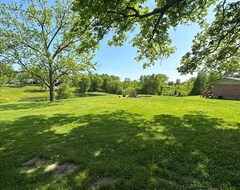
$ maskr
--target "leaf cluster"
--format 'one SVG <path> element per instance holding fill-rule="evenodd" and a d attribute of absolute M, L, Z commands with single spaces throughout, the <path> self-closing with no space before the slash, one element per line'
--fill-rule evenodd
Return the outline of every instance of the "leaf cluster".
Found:
<path fill-rule="evenodd" d="M 216 8 L 216 12 L 215 19 L 210 26 L 206 26 L 205 30 L 198 34 L 194 39 L 192 48 L 191 52 L 186 53 L 182 58 L 181 62 L 182 66 L 177 69 L 183 74 L 187 73 L 191 73 L 199 68 L 203 68 L 208 71 L 214 70 L 226 75 L 232 74 L 240 69 L 240 62 L 239 64 L 240 56 L 240 1 L 228 3 L 224 0 Z"/>

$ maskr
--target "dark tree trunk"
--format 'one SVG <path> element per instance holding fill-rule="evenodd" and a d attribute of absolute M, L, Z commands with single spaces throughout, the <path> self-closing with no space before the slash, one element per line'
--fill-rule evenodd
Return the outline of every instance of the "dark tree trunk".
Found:
<path fill-rule="evenodd" d="M 49 89 L 50 95 L 49 93 L 50 97 L 50 102 L 53 102 L 54 100 L 54 85 L 52 84 L 50 84 Z"/>
<path fill-rule="evenodd" d="M 49 93 L 50 97 L 50 102 L 53 102 L 54 100 L 54 89 L 53 74 L 52 67 L 52 63 L 49 63 L 49 91 L 50 95 Z"/>

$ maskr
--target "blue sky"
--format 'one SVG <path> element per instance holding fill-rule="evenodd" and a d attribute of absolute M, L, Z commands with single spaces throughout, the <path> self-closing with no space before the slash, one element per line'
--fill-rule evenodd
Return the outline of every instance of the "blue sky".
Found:
<path fill-rule="evenodd" d="M 167 59 L 155 63 L 155 65 L 144 69 L 142 68 L 143 62 L 136 62 L 134 59 L 137 49 L 133 47 L 127 42 L 121 47 L 111 47 L 106 44 L 110 36 L 106 36 L 104 40 L 101 42 L 101 46 L 96 54 L 95 61 L 98 62 L 98 67 L 96 71 L 97 73 L 104 74 L 102 73 L 117 75 L 123 80 L 126 78 L 131 78 L 129 79 L 135 80 L 139 79 L 141 75 L 159 74 L 163 74 L 167 75 L 170 81 L 174 81 L 177 79 L 181 79 L 181 81 L 185 81 L 191 77 L 196 76 L 196 72 L 192 75 L 182 75 L 178 73 L 176 68 L 180 66 L 180 61 L 182 56 L 186 53 L 191 50 L 192 41 L 197 33 L 201 31 L 199 25 L 194 23 L 189 25 L 179 25 L 176 30 L 170 30 L 170 36 L 172 41 L 172 45 L 177 48 L 176 52 Z M 207 19 L 210 21 L 214 18 L 213 7 L 210 9 L 210 13 Z"/>
<path fill-rule="evenodd" d="M 179 26 L 176 31 L 171 30 L 170 35 L 172 40 L 172 44 L 177 47 L 177 51 L 168 58 L 156 63 L 154 66 L 149 67 L 145 69 L 142 68 L 142 62 L 135 62 L 134 58 L 136 54 L 136 48 L 131 47 L 131 45 L 127 42 L 121 47 L 111 47 L 107 45 L 107 40 L 109 36 L 104 39 L 101 43 L 101 48 L 97 52 L 95 59 L 99 64 L 98 68 L 96 72 L 101 74 L 104 73 L 111 74 L 119 76 L 123 81 L 124 78 L 137 79 L 142 75 L 157 74 L 159 73 L 167 75 L 169 79 L 175 81 L 176 79 L 180 79 L 183 81 L 193 76 L 191 75 L 185 75 L 183 76 L 178 73 L 176 69 L 180 64 L 180 59 L 187 51 L 191 50 L 192 41 L 197 32 L 201 31 L 199 26 L 196 24 L 192 24 L 188 26 Z"/>

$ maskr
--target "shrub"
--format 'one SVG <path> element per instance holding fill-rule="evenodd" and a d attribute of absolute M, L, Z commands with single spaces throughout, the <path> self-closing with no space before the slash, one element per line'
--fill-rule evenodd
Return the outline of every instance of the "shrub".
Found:
<path fill-rule="evenodd" d="M 57 89 L 56 88 L 57 95 L 57 99 L 68 99 L 70 97 L 71 93 L 72 93 L 70 88 L 69 85 L 69 84 L 64 83 L 60 85 L 59 85 Z"/>

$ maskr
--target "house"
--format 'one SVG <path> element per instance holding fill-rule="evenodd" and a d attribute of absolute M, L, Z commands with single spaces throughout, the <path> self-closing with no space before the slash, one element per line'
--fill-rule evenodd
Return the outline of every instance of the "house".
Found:
<path fill-rule="evenodd" d="M 220 79 L 214 82 L 213 83 L 213 98 L 226 99 L 231 99 L 240 100 L 240 78 L 225 77 L 225 78 Z"/>

